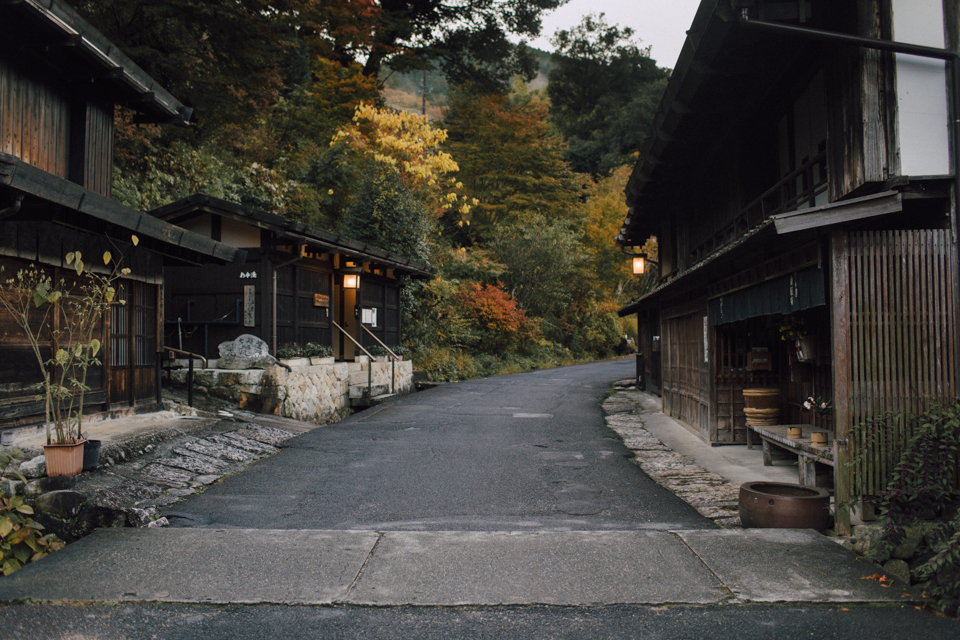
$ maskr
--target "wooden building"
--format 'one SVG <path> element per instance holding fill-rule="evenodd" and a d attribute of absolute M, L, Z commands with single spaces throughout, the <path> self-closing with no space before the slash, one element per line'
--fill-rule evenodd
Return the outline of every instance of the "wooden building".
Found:
<path fill-rule="evenodd" d="M 117 299 L 127 303 L 115 306 L 102 323 L 99 336 L 104 346 L 101 366 L 90 372 L 92 392 L 88 393 L 86 413 L 157 402 L 159 396 L 158 355 L 161 348 L 163 265 L 221 263 L 245 259 L 243 251 L 182 230 L 109 199 L 113 158 L 113 111 L 117 104 L 133 108 L 144 122 L 187 123 L 190 112 L 60 0 L 43 1 L 0 2 L 0 261 L 4 280 L 33 263 L 54 277 L 70 279 L 72 270 L 65 262 L 66 253 L 76 250 L 91 258 L 107 251 L 123 256 L 123 265 L 132 272 L 121 280 Z M 33 385 L 43 379 L 21 330 L 0 310 L 0 427 L 33 422 L 43 419 L 44 405 L 35 401 Z M 87 259 L 88 266 L 96 270 L 98 260 Z M 140 240 L 136 247 L 130 241 L 134 234 Z"/>
<path fill-rule="evenodd" d="M 888 410 L 916 413 L 932 398 L 955 397 L 958 389 L 957 278 L 958 126 L 958 49 L 960 10 L 954 0 L 807 0 L 803 1 L 706 0 L 702 1 L 626 190 L 629 212 L 615 242 L 628 252 L 655 235 L 659 251 L 659 285 L 621 310 L 621 315 L 638 313 L 645 355 L 657 351 L 661 370 L 647 375 L 661 381 L 663 409 L 711 444 L 742 443 L 747 439 L 742 390 L 753 387 L 780 388 L 782 423 L 806 422 L 799 406 L 808 395 L 832 400 L 836 410 L 812 420 L 835 433 L 839 446 L 837 469 L 843 469 L 848 429 Z M 873 466 L 856 471 L 854 491 L 860 495 L 876 493 L 890 459 L 880 455 Z M 847 482 L 846 471 L 836 473 L 840 484 Z"/>
<path fill-rule="evenodd" d="M 405 258 L 302 223 L 253 208 L 198 194 L 151 212 L 160 219 L 247 252 L 246 263 L 199 269 L 188 267 L 166 268 L 166 343 L 212 358 L 218 357 L 218 344 L 249 333 L 266 341 L 275 355 L 277 346 L 293 342 L 303 346 L 310 342 L 331 346 L 338 360 L 352 360 L 358 352 L 348 335 L 366 348 L 378 344 L 371 334 L 389 347 L 400 345 L 402 334 L 400 307 L 401 277 L 431 279 L 435 271 Z"/>

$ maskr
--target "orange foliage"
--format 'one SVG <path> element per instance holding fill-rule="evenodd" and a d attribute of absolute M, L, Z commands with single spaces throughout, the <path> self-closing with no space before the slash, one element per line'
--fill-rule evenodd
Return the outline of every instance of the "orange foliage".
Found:
<path fill-rule="evenodd" d="M 493 285 L 468 282 L 461 286 L 459 294 L 460 300 L 467 314 L 485 334 L 484 342 L 495 348 L 514 348 L 523 343 L 535 341 L 539 338 L 539 329 L 536 320 L 528 317 L 508 292 L 504 290 L 500 281 Z"/>

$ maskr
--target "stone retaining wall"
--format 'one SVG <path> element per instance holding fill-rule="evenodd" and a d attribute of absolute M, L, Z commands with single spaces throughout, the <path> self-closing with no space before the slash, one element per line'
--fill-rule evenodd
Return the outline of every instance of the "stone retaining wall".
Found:
<path fill-rule="evenodd" d="M 393 393 L 400 395 L 408 393 L 413 389 L 412 362 L 402 361 L 394 364 L 389 362 L 355 363 L 292 366 L 289 370 L 277 365 L 268 369 L 230 370 L 213 368 L 199 369 L 199 363 L 195 362 L 194 379 L 195 392 L 227 400 L 251 411 L 268 413 L 317 424 L 328 424 L 339 420 L 351 413 L 350 388 L 366 387 L 369 367 L 373 385 L 388 391 L 393 381 Z M 167 372 L 166 377 L 172 384 L 185 386 L 187 379 L 187 361 L 181 361 L 183 369 Z"/>

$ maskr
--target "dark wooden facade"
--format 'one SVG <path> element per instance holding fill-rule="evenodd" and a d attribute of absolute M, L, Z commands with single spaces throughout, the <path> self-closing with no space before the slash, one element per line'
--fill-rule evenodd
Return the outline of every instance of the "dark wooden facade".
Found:
<path fill-rule="evenodd" d="M 345 333 L 366 348 L 382 342 L 389 347 L 400 345 L 402 337 L 400 302 L 401 277 L 430 278 L 433 272 L 426 267 L 362 243 L 250 207 L 199 194 L 154 211 L 159 218 L 247 251 L 247 263 L 202 268 L 174 267 L 165 268 L 165 343 L 210 358 L 218 358 L 218 345 L 244 334 L 255 335 L 269 344 L 273 354 L 278 346 L 292 342 L 303 346 L 310 342 L 331 346 L 337 359 L 350 360 L 360 353 Z M 343 288 L 344 273 L 359 271 L 359 290 Z"/>
<path fill-rule="evenodd" d="M 188 111 L 64 3 L 53 0 L 44 3 L 0 3 L 0 265 L 5 279 L 34 264 L 57 280 L 82 281 L 64 259 L 69 252 L 81 251 L 89 270 L 105 269 L 95 257 L 109 250 L 131 273 L 120 280 L 116 304 L 101 322 L 98 332 L 103 348 L 100 365 L 89 371 L 85 413 L 156 402 L 159 392 L 156 364 L 162 341 L 163 264 L 242 261 L 245 253 L 187 232 L 109 199 L 113 159 L 113 116 L 116 103 L 135 108 L 146 122 L 184 122 Z M 43 420 L 44 408 L 32 386 L 43 378 L 25 336 L 5 311 L 0 311 L 0 428 Z M 52 352 L 52 343 L 41 347 L 46 357 Z M 140 244 L 131 243 L 135 234 Z"/>
<path fill-rule="evenodd" d="M 955 398 L 958 392 L 958 265 L 956 227 L 958 145 L 946 136 L 958 102 L 949 98 L 951 62 L 915 57 L 905 61 L 903 54 L 774 30 L 779 25 L 885 40 L 907 39 L 939 51 L 958 42 L 958 12 L 953 1 L 904 12 L 900 0 L 815 1 L 806 3 L 739 2 L 747 18 L 731 13 L 728 3 L 703 0 L 627 189 L 629 212 L 616 242 L 623 247 L 640 247 L 652 235 L 659 239 L 660 281 L 656 289 L 621 310 L 621 314 L 637 313 L 647 332 L 661 332 L 663 408 L 713 445 L 746 441 L 743 388 L 780 388 L 782 423 L 814 421 L 844 441 L 850 428 L 888 410 L 916 413 L 934 398 Z M 877 452 L 850 477 L 837 473 L 839 491 L 874 494 L 890 467 L 891 451 Z M 832 415 L 812 416 L 798 408 L 807 396 L 830 398 L 836 407 Z M 800 326 L 808 338 L 802 362 L 788 327 Z M 758 351 L 769 365 L 758 368 L 749 364 Z"/>

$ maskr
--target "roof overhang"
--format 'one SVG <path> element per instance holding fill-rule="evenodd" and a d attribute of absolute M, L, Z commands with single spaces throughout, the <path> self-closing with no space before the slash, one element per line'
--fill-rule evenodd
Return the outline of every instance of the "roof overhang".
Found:
<path fill-rule="evenodd" d="M 112 230 L 132 233 L 140 239 L 143 247 L 158 252 L 178 262 L 199 264 L 212 259 L 219 262 L 245 262 L 246 251 L 232 247 L 178 227 L 39 169 L 8 154 L 0 153 L 0 186 L 7 187 L 13 196 L 31 196 L 44 203 L 51 203 L 77 215 L 68 220 L 60 220 L 82 228 L 89 228 L 92 221 Z M 23 219 L 30 216 L 28 202 L 17 217 Z"/>
<path fill-rule="evenodd" d="M 39 70 L 54 72 L 77 87 L 89 87 L 91 92 L 137 111 L 141 116 L 140 120 L 154 123 L 188 124 L 193 110 L 183 105 L 73 9 L 61 0 L 0 0 L 0 46 L 13 50 L 24 63 Z"/>
<path fill-rule="evenodd" d="M 902 194 L 896 191 L 887 191 L 878 194 L 842 201 L 811 208 L 770 216 L 775 224 L 777 234 L 783 234 L 823 227 L 899 212 L 903 209 Z"/>
<path fill-rule="evenodd" d="M 324 252 L 339 253 L 352 258 L 371 261 L 405 275 L 421 279 L 432 279 L 436 274 L 436 270 L 402 256 L 381 249 L 373 245 L 350 239 L 328 231 L 252 207 L 230 202 L 204 194 L 197 194 L 149 212 L 158 218 L 175 224 L 193 217 L 200 213 L 209 213 L 223 216 L 272 231 L 279 240 L 287 239 L 293 243 L 316 248 Z"/>
<path fill-rule="evenodd" d="M 662 220 L 672 215 L 677 193 L 690 189 L 690 182 L 703 172 L 720 170 L 724 162 L 723 155 L 732 141 L 755 121 L 758 114 L 780 100 L 780 82 L 790 78 L 792 73 L 815 57 L 824 55 L 832 46 L 745 29 L 736 22 L 740 5 L 757 5 L 753 10 L 788 21 L 797 21 L 798 2 L 742 2 L 738 0 L 703 0 L 696 13 L 653 120 L 625 189 L 626 203 L 630 212 L 614 242 L 620 246 L 639 246 L 651 235 L 657 235 Z M 803 24 L 817 26 L 820 12 L 806 18 Z"/>

